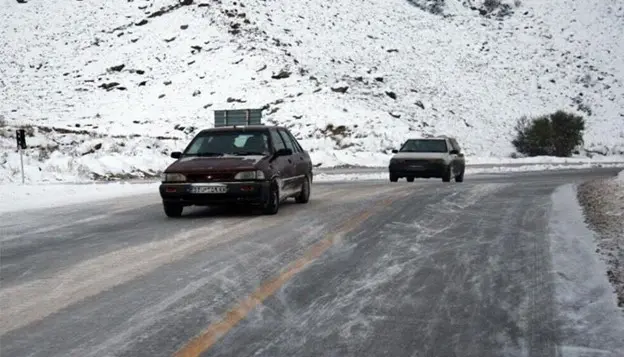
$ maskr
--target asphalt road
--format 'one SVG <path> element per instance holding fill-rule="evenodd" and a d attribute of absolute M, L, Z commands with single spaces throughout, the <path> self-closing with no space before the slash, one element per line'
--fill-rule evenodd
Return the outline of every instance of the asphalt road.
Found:
<path fill-rule="evenodd" d="M 618 174 L 616 169 L 597 169 L 467 177 L 463 184 L 424 180 L 413 183 L 365 182 L 314 184 L 310 204 L 285 203 L 277 216 L 204 209 L 189 209 L 181 220 L 165 218 L 157 194 L 50 209 L 6 214 L 1 219 L 0 356 L 353 356 L 557 356 L 559 337 L 547 233 L 551 192 L 562 184 Z"/>

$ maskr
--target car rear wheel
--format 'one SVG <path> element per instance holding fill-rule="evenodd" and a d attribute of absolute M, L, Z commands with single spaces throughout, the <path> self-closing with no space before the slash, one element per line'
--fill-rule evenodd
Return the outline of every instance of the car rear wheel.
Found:
<path fill-rule="evenodd" d="M 295 197 L 295 201 L 298 203 L 307 203 L 309 202 L 310 192 L 310 182 L 308 178 L 309 177 L 305 177 L 302 186 L 301 191 L 299 195 Z"/>
<path fill-rule="evenodd" d="M 165 214 L 169 217 L 176 218 L 181 216 L 183 211 L 183 206 L 178 204 L 164 203 L 163 206 Z"/>
<path fill-rule="evenodd" d="M 278 213 L 279 207 L 279 193 L 278 188 L 276 183 L 272 183 L 270 187 L 269 193 L 263 206 L 263 213 L 269 215 L 273 215 Z"/>
<path fill-rule="evenodd" d="M 408 182 L 414 182 L 414 179 L 416 178 L 412 177 L 408 177 L 406 178 Z"/>
<path fill-rule="evenodd" d="M 442 176 L 442 181 L 445 182 L 450 182 L 451 180 L 451 171 L 450 167 L 446 167 Z"/>
<path fill-rule="evenodd" d="M 389 176 L 390 181 L 393 182 L 397 182 L 398 180 L 398 176 L 395 175 L 391 173 Z"/>
<path fill-rule="evenodd" d="M 464 181 L 464 172 L 461 172 L 461 174 L 456 176 L 455 179 L 455 181 L 460 183 Z"/>

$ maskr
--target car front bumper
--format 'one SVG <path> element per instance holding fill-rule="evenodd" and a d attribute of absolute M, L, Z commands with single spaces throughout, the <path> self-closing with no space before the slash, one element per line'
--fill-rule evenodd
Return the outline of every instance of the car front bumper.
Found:
<path fill-rule="evenodd" d="M 266 201 L 269 194 L 270 181 L 245 181 L 243 182 L 226 182 L 204 183 L 162 183 L 159 188 L 160 193 L 163 203 L 171 203 L 180 204 L 184 206 L 199 205 L 197 206 L 210 205 L 237 204 L 258 205 Z M 222 193 L 192 193 L 193 187 L 216 187 L 214 186 L 225 187 L 226 191 Z"/>
<path fill-rule="evenodd" d="M 447 168 L 444 162 L 438 161 L 431 161 L 429 162 L 419 162 L 415 164 L 409 163 L 405 163 L 389 164 L 389 173 L 398 177 L 413 177 L 417 178 L 436 177 L 442 177 L 444 174 Z"/>

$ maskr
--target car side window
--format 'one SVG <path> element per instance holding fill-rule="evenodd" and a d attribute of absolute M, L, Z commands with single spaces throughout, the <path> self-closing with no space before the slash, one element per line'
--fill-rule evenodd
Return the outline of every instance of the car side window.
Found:
<path fill-rule="evenodd" d="M 298 152 L 296 148 L 293 144 L 291 140 L 288 136 L 284 131 L 284 130 L 279 129 L 280 134 L 284 140 L 284 142 L 286 146 L 286 148 L 291 149 L 293 153 L 297 153 Z"/>
<path fill-rule="evenodd" d="M 294 137 L 290 131 L 286 130 L 285 132 L 291 140 L 293 144 L 298 151 L 299 152 L 304 152 L 303 148 L 301 146 L 298 142 L 296 138 Z"/>
<path fill-rule="evenodd" d="M 451 144 L 453 149 L 459 151 L 457 152 L 461 151 L 461 150 L 456 140 L 455 139 L 451 139 Z"/>
<path fill-rule="evenodd" d="M 285 145 L 281 137 L 276 130 L 270 130 L 271 140 L 272 140 L 275 151 L 280 150 L 285 148 Z"/>

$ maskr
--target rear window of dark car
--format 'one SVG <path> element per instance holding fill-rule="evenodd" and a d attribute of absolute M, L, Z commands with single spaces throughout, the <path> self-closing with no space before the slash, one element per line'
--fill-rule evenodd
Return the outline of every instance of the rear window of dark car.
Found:
<path fill-rule="evenodd" d="M 268 134 L 268 130 L 260 130 L 254 131 L 246 130 L 244 131 L 209 131 L 198 134 L 192 141 L 184 152 L 184 156 L 216 156 L 229 154 L 234 155 L 265 155 L 270 154 Z"/>
<path fill-rule="evenodd" d="M 399 151 L 402 152 L 430 152 L 443 153 L 448 151 L 446 140 L 436 139 L 415 139 L 406 141 Z"/>

